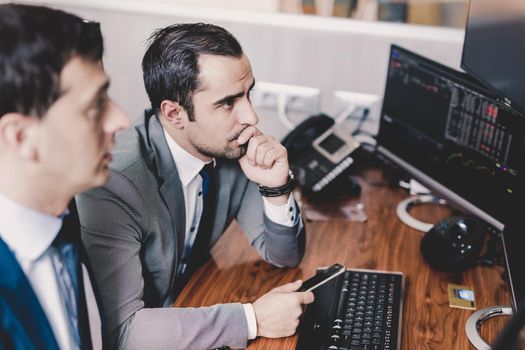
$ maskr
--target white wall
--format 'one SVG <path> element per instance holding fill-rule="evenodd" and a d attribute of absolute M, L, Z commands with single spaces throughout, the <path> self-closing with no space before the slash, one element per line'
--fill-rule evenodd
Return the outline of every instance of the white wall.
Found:
<path fill-rule="evenodd" d="M 364 22 L 347 19 L 307 16 L 217 8 L 196 7 L 168 4 L 165 0 L 148 2 L 128 0 L 51 0 L 45 1 L 33 0 L 32 2 L 45 3 L 77 14 L 83 17 L 101 22 L 106 47 L 105 60 L 106 69 L 112 80 L 111 94 L 133 118 L 149 103 L 143 87 L 140 64 L 146 45 L 146 39 L 153 29 L 179 22 L 203 21 L 220 25 L 231 31 L 238 39 L 251 60 L 256 80 L 316 87 L 322 90 L 322 111 L 335 114 L 332 93 L 335 89 L 383 95 L 389 47 L 392 42 L 455 68 L 459 67 L 463 38 L 463 30 L 388 23 Z M 262 129 L 281 137 L 286 131 L 280 123 L 270 122 L 276 116 L 262 117 Z"/>

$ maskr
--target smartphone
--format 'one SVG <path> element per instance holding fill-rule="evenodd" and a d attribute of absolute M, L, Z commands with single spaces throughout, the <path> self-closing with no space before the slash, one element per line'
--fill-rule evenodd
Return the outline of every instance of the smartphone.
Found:
<path fill-rule="evenodd" d="M 345 271 L 345 267 L 337 263 L 323 270 L 320 270 L 316 275 L 305 281 L 304 281 L 302 285 L 298 291 L 302 292 L 306 291 L 310 291 L 320 286 L 341 274 Z"/>

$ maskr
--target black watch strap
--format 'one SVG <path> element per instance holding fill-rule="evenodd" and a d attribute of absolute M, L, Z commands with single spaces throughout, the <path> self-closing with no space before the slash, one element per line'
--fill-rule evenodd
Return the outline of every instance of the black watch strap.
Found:
<path fill-rule="evenodd" d="M 277 197 L 282 195 L 287 194 L 293 191 L 296 185 L 296 181 L 293 173 L 289 168 L 288 180 L 286 184 L 282 186 L 278 187 L 271 187 L 263 186 L 259 185 L 259 191 L 262 196 L 269 197 Z"/>

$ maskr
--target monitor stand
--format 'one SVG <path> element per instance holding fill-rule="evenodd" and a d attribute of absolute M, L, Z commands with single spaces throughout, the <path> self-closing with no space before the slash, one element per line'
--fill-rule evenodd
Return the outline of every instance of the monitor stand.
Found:
<path fill-rule="evenodd" d="M 408 198 L 400 202 L 397 207 L 396 211 L 397 215 L 401 221 L 410 227 L 423 232 L 427 232 L 435 225 L 428 223 L 426 223 L 416 219 L 409 214 L 409 210 L 415 206 L 421 204 L 426 204 L 430 203 L 446 205 L 448 203 L 443 199 L 439 198 L 429 194 L 422 195 L 415 195 Z"/>
<path fill-rule="evenodd" d="M 476 349 L 481 350 L 490 350 L 491 348 L 481 337 L 479 333 L 480 328 L 482 323 L 493 317 L 504 315 L 513 315 L 513 311 L 511 307 L 505 306 L 495 306 L 493 307 L 485 308 L 477 311 L 468 318 L 465 326 L 465 330 L 468 338 L 470 342 Z"/>

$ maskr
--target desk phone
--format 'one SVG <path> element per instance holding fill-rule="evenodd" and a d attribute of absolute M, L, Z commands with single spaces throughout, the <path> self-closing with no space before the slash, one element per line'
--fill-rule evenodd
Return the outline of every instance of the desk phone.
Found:
<path fill-rule="evenodd" d="M 283 145 L 288 149 L 291 168 L 295 175 L 305 195 L 311 199 L 318 199 L 331 198 L 330 192 L 340 194 L 356 194 L 360 192 L 359 186 L 349 179 L 346 171 L 354 161 L 351 155 L 360 145 L 351 135 L 338 125 L 335 124 L 333 119 L 321 113 L 304 121 L 283 140 Z"/>

